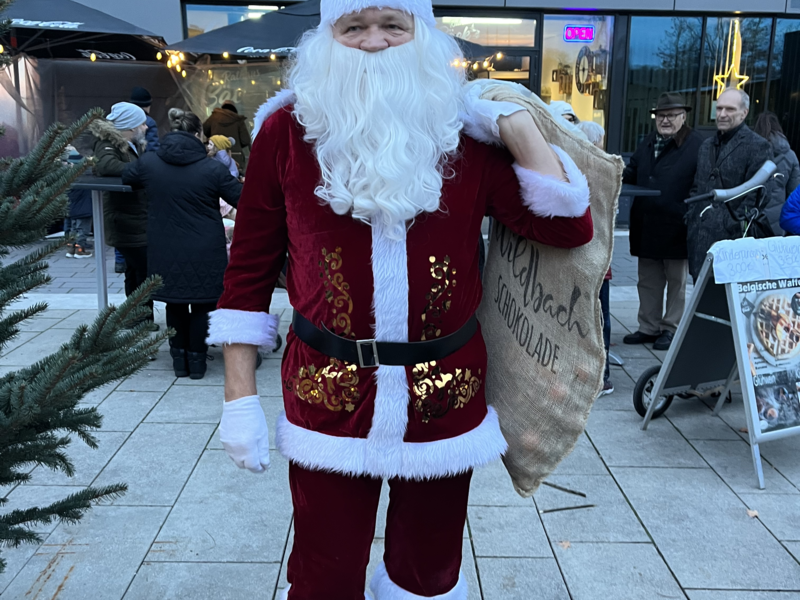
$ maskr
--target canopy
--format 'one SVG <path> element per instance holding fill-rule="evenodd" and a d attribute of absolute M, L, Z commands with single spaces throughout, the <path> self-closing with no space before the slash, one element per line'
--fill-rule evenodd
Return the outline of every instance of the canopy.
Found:
<path fill-rule="evenodd" d="M 98 60 L 127 61 L 155 61 L 157 51 L 165 46 L 164 40 L 155 34 L 100 11 L 71 0 L 15 0 L 0 17 L 11 20 L 11 30 L 0 38 L 4 47 L 14 54 L 22 53 L 40 58 L 71 58 L 91 60 L 92 55 Z"/>
<path fill-rule="evenodd" d="M 177 51 L 199 55 L 203 54 L 218 56 L 228 53 L 232 57 L 262 57 L 271 55 L 284 56 L 291 52 L 305 31 L 317 27 L 320 21 L 320 0 L 307 0 L 280 10 L 265 14 L 259 18 L 246 20 L 202 34 L 168 46 L 167 50 Z M 466 58 L 482 58 L 491 54 L 491 50 L 479 45 L 455 37 Z"/>

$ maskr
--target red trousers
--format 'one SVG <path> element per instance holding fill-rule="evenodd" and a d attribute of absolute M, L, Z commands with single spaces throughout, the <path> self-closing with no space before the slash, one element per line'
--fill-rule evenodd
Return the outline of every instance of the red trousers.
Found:
<path fill-rule="evenodd" d="M 294 511 L 294 547 L 288 562 L 289 600 L 364 600 L 366 570 L 369 561 L 381 488 L 381 480 L 369 477 L 350 477 L 328 472 L 307 470 L 291 462 L 289 472 Z M 376 600 L 422 596 L 431 597 L 452 592 L 444 598 L 456 600 L 466 599 L 466 582 L 459 581 L 463 536 L 472 471 L 455 477 L 421 481 L 389 479 L 390 497 L 386 526 L 384 561 L 372 585 Z"/>

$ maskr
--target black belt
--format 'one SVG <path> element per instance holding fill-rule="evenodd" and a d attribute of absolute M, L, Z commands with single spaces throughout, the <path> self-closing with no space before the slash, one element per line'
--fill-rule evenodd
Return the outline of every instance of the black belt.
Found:
<path fill-rule="evenodd" d="M 477 330 L 477 320 L 474 315 L 457 331 L 449 335 L 429 341 L 403 343 L 391 342 L 380 342 L 373 339 L 351 340 L 335 334 L 322 325 L 320 329 L 294 310 L 292 326 L 296 336 L 313 349 L 325 355 L 367 368 L 377 367 L 381 365 L 403 366 L 441 360 L 464 346 L 473 336 Z"/>

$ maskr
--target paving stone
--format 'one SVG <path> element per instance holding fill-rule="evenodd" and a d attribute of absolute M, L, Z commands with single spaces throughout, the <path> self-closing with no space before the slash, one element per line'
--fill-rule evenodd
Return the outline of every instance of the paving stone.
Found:
<path fill-rule="evenodd" d="M 759 445 L 761 455 L 777 470 L 797 487 L 800 487 L 800 462 L 797 457 L 800 456 L 800 437 L 796 436 L 767 442 Z"/>
<path fill-rule="evenodd" d="M 159 599 L 182 600 L 240 600 L 244 598 L 272 598 L 272 593 L 275 589 L 280 565 L 276 563 L 269 564 L 215 563 L 169 563 L 145 562 L 139 570 L 123 600 L 150 600 Z"/>
<path fill-rule="evenodd" d="M 632 400 L 634 386 L 635 384 L 627 373 L 621 368 L 612 366 L 610 375 L 610 379 L 614 387 L 614 391 L 608 395 L 600 396 L 593 404 L 592 411 L 635 411 Z"/>
<path fill-rule="evenodd" d="M 184 386 L 174 385 L 162 397 L 158 403 L 146 417 L 145 422 L 200 423 L 208 423 L 219 424 L 224 396 L 223 388 L 219 386 Z"/>
<path fill-rule="evenodd" d="M 68 496 L 85 489 L 81 486 L 45 486 L 25 484 L 18 486 L 7 496 L 8 502 L 3 505 L 3 512 L 7 513 L 16 510 L 23 510 L 35 507 L 43 508 L 55 502 L 62 500 Z M 40 534 L 49 534 L 58 526 L 58 519 L 54 519 L 51 523 L 30 525 L 29 529 Z"/>
<path fill-rule="evenodd" d="M 102 431 L 133 431 L 156 405 L 163 394 L 162 392 L 140 392 L 114 391 L 98 406 L 98 410 L 103 416 Z"/>
<path fill-rule="evenodd" d="M 569 600 L 570 598 L 555 559 L 505 558 L 477 558 L 478 569 L 484 600 Z"/>
<path fill-rule="evenodd" d="M 785 542 L 784 544 L 785 546 L 796 560 L 800 562 L 800 542 Z M 800 587 L 799 585 L 795 587 Z"/>
<path fill-rule="evenodd" d="M 135 430 L 94 482 L 98 486 L 124 481 L 128 486 L 128 492 L 114 503 L 125 505 L 170 505 L 174 503 L 200 456 L 214 428 L 208 424 L 169 424 L 143 423 Z"/>
<path fill-rule="evenodd" d="M 99 313 L 96 310 L 85 309 L 83 310 L 78 310 L 70 316 L 58 322 L 54 327 L 58 329 L 69 329 L 73 330 L 83 324 L 88 325 L 92 324 L 96 319 Z"/>
<path fill-rule="evenodd" d="M 748 493 L 778 493 L 799 494 L 798 490 L 786 479 L 766 462 L 762 461 L 766 489 L 762 491 L 758 489 L 758 482 L 753 463 L 749 444 L 741 440 L 731 441 L 698 441 L 692 442 L 695 447 L 714 470 L 735 492 Z"/>
<path fill-rule="evenodd" d="M 711 409 L 704 403 L 694 399 L 682 399 L 676 398 L 665 415 L 668 419 L 680 432 L 686 438 L 690 440 L 741 440 L 740 436 L 721 418 L 713 415 Z"/>
<path fill-rule="evenodd" d="M 202 456 L 146 559 L 153 561 L 208 562 L 281 562 L 292 513 L 290 494 L 288 487 L 288 463 L 276 452 L 271 453 L 271 468 L 267 473 L 255 474 L 237 468 L 223 451 L 207 450 Z"/>
<path fill-rule="evenodd" d="M 116 388 L 119 382 L 115 381 L 104 385 L 89 392 L 80 399 L 81 404 L 90 405 L 97 405 L 107 398 Z"/>
<path fill-rule="evenodd" d="M 461 569 L 463 576 L 466 580 L 468 585 L 468 593 L 467 600 L 482 600 L 481 590 L 477 574 L 477 567 L 476 560 L 473 554 L 471 543 L 469 539 L 464 539 L 462 549 L 462 564 Z"/>
<path fill-rule="evenodd" d="M 69 477 L 61 471 L 54 471 L 43 466 L 36 467 L 31 473 L 32 477 L 28 485 L 77 486 L 86 486 L 90 485 L 127 438 L 129 434 L 125 432 L 106 432 L 101 430 L 92 434 L 97 438 L 98 448 L 93 449 L 74 436 L 66 452 L 74 468 L 74 477 Z"/>
<path fill-rule="evenodd" d="M 689 600 L 800 600 L 800 592 L 770 592 L 748 591 L 731 591 L 709 590 L 685 590 Z"/>
<path fill-rule="evenodd" d="M 153 391 L 164 392 L 175 382 L 176 378 L 172 372 L 162 371 L 141 371 L 124 380 L 119 385 L 117 389 L 120 391 Z"/>
<path fill-rule="evenodd" d="M 800 495 L 774 494 L 766 494 L 762 493 L 752 494 L 739 493 L 738 495 L 748 508 L 758 511 L 758 518 L 780 541 L 800 541 Z M 800 582 L 797 589 L 800 590 Z"/>
<path fill-rule="evenodd" d="M 573 450 L 556 468 L 553 475 L 607 475 L 608 471 L 599 455 L 585 433 L 579 437 Z"/>
<path fill-rule="evenodd" d="M 46 318 L 42 316 L 37 316 L 22 322 L 18 326 L 19 330 L 23 332 L 42 332 L 47 330 L 59 323 L 61 319 Z"/>
<path fill-rule="evenodd" d="M 800 566 L 758 520 L 748 516 L 744 505 L 713 471 L 706 469 L 674 469 L 612 468 L 614 475 L 670 567 L 683 587 L 705 589 L 794 590 L 800 581 Z"/>
<path fill-rule="evenodd" d="M 580 509 L 540 514 L 549 539 L 555 542 L 566 540 L 578 542 L 649 542 L 650 540 L 624 496 L 610 475 L 598 476 L 551 476 L 548 481 L 566 488 L 584 493 L 588 497 L 584 498 L 542 485 L 535 495 L 536 506 L 539 511 L 593 504 L 594 508 Z"/>
<path fill-rule="evenodd" d="M 24 331 L 18 334 L 7 342 L 2 348 L 2 354 L 0 354 L 0 365 L 7 366 L 22 367 L 26 367 L 52 352 L 57 347 L 47 352 L 40 350 L 41 342 L 37 345 L 32 346 L 33 350 L 26 348 L 27 344 L 42 334 L 40 332 Z"/>
<path fill-rule="evenodd" d="M 4 596 L 10 599 L 35 598 L 57 598 L 61 600 L 120 600 L 169 511 L 164 507 L 134 507 L 96 506 L 89 510 L 78 524 L 59 526 L 47 539 L 5 591 Z"/>
<path fill-rule="evenodd" d="M 622 368 L 630 377 L 634 382 L 638 381 L 639 377 L 647 370 L 656 365 L 659 365 L 660 360 L 653 356 L 646 358 L 631 358 L 625 359 L 625 363 Z"/>
<path fill-rule="evenodd" d="M 616 600 L 639 600 L 653 598 L 673 598 L 682 600 L 684 596 L 678 584 L 652 544 L 575 543 L 566 548 L 556 545 L 554 547 L 557 559 L 573 600 L 594 600 L 605 598 Z"/>
<path fill-rule="evenodd" d="M 274 361 L 266 360 L 256 372 L 256 380 L 258 393 L 262 396 L 283 396 L 283 391 L 279 361 Z"/>
<path fill-rule="evenodd" d="M 4 572 L 0 572 L 0 595 L 4 600 L 7 597 L 12 600 L 12 596 L 3 595 L 5 590 L 23 568 L 29 560 L 38 550 L 40 544 L 24 544 L 16 548 L 3 548 L 2 553 L 2 557 L 6 564 Z"/>
<path fill-rule="evenodd" d="M 552 557 L 552 552 L 535 507 L 491 507 L 469 506 L 468 511 L 469 526 L 476 556 L 481 557 Z"/>
<path fill-rule="evenodd" d="M 523 506 L 528 507 L 532 506 L 532 498 L 523 498 L 515 491 L 510 477 L 502 461 L 498 460 L 474 470 L 470 490 L 469 504 L 476 506 Z"/>
<path fill-rule="evenodd" d="M 694 449 L 666 419 L 658 419 L 651 421 L 646 431 L 641 430 L 642 419 L 634 412 L 612 411 L 593 411 L 590 415 L 587 426 L 587 433 L 609 466 L 685 467 L 707 468 L 707 464 Z"/>

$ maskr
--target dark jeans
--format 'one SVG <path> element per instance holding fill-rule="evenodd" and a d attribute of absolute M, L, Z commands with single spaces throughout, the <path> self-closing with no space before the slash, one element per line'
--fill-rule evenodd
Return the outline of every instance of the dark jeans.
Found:
<path fill-rule="evenodd" d="M 600 299 L 603 318 L 603 335 L 606 358 L 604 372 L 604 382 L 609 380 L 610 376 L 609 354 L 611 330 L 610 315 L 609 293 L 610 281 L 605 279 L 601 288 L 599 297 Z"/>
<path fill-rule="evenodd" d="M 124 285 L 126 296 L 130 296 L 147 278 L 147 246 L 133 247 L 117 248 L 126 261 L 125 281 Z M 150 308 L 150 315 L 147 320 L 154 320 L 152 311 L 153 307 L 153 302 L 149 300 L 147 304 Z"/>
<path fill-rule="evenodd" d="M 196 303 L 188 304 L 166 303 L 166 318 L 167 326 L 175 330 L 176 334 L 170 340 L 170 346 L 177 348 L 187 350 L 191 352 L 205 353 L 207 351 L 206 338 L 208 334 L 208 314 L 216 308 L 216 303 Z"/>
<path fill-rule="evenodd" d="M 92 217 L 66 217 L 64 224 L 64 231 L 66 236 L 75 235 L 74 243 L 78 244 L 85 250 L 92 250 L 94 246 L 89 246 L 87 242 L 87 237 L 91 234 L 92 226 Z"/>

